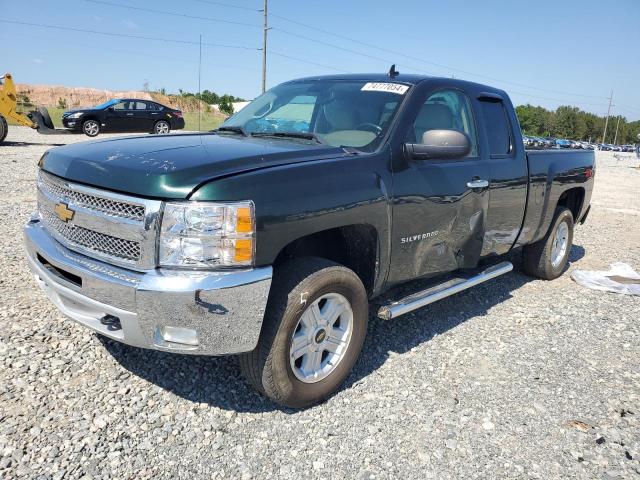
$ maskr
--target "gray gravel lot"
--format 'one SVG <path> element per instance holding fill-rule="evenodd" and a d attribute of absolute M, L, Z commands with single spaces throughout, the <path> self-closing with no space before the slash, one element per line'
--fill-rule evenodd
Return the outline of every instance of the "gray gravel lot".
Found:
<path fill-rule="evenodd" d="M 394 321 L 385 323 L 372 316 L 363 354 L 347 384 L 329 401 L 304 411 L 284 410 L 256 393 L 239 377 L 237 359 L 179 356 L 127 347 L 100 337 L 62 317 L 37 288 L 26 267 L 21 244 L 21 228 L 35 205 L 34 177 L 39 156 L 53 144 L 87 140 L 85 136 L 45 137 L 25 128 L 11 127 L 6 145 L 0 146 L 0 200 L 4 214 L 0 218 L 0 478 L 235 478 L 436 478 L 640 478 L 640 298 L 591 291 L 575 284 L 567 274 L 553 282 L 534 280 L 517 271 Z M 610 152 L 600 152 L 592 210 L 588 223 L 577 230 L 569 268 L 606 269 L 612 261 L 625 261 L 640 271 L 640 171 L 635 160 L 616 160 Z M 510 255 L 518 268 L 519 254 Z"/>

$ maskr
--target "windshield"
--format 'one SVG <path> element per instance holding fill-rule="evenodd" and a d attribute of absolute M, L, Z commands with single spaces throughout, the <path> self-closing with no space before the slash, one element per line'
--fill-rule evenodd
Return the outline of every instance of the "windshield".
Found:
<path fill-rule="evenodd" d="M 97 110 L 101 109 L 105 109 L 117 103 L 119 101 L 116 99 L 112 99 L 98 105 L 97 105 L 94 107 L 93 108 Z"/>
<path fill-rule="evenodd" d="M 237 127 L 254 136 L 274 134 L 281 136 L 291 133 L 301 137 L 303 133 L 313 135 L 322 142 L 335 146 L 353 147 L 365 151 L 375 150 L 386 133 L 400 104 L 409 88 L 405 85 L 391 82 L 376 82 L 333 80 L 318 80 L 286 83 L 273 88 L 256 99 L 225 122 L 222 127 Z"/>

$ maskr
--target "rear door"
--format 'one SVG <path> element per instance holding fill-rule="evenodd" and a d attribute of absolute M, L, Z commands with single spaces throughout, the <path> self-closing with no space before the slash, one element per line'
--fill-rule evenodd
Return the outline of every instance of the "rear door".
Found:
<path fill-rule="evenodd" d="M 134 121 L 132 128 L 136 131 L 142 132 L 151 131 L 154 121 L 154 117 L 153 113 L 158 113 L 155 109 L 155 103 L 137 100 L 134 103 L 133 117 Z"/>
<path fill-rule="evenodd" d="M 507 96 L 491 93 L 482 93 L 477 100 L 478 110 L 482 119 L 481 124 L 486 132 L 483 136 L 489 155 L 488 161 L 490 177 L 489 206 L 482 255 L 506 253 L 516 241 L 522 225 L 527 199 L 528 171 L 525 148 L 519 133 L 519 126 L 512 106 Z"/>
<path fill-rule="evenodd" d="M 392 284 L 419 277 L 476 266 L 481 254 L 488 206 L 488 190 L 489 166 L 479 147 L 475 114 L 471 100 L 465 91 L 451 88 L 429 89 L 418 97 L 418 104 L 406 133 L 406 143 L 420 142 L 425 131 L 433 129 L 450 129 L 466 133 L 471 140 L 472 148 L 468 156 L 456 159 L 436 158 L 425 160 L 414 160 L 401 153 L 394 158 L 392 242 L 391 264 L 387 283 Z"/>

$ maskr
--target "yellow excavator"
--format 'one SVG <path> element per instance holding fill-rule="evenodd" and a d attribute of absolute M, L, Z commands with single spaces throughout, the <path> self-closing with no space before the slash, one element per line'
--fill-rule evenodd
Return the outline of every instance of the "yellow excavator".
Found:
<path fill-rule="evenodd" d="M 51 134 L 68 133 L 63 129 L 55 129 L 54 125 L 46 108 L 41 107 L 26 114 L 17 111 L 17 98 L 16 89 L 11 74 L 6 74 L 0 78 L 0 143 L 2 143 L 7 136 L 8 128 L 7 118 L 19 124 L 32 128 L 43 134 Z"/>

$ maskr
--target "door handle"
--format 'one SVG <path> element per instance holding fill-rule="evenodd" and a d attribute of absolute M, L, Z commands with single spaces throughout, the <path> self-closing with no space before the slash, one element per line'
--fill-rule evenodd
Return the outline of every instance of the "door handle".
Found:
<path fill-rule="evenodd" d="M 133 113 L 127 113 L 126 116 L 133 116 Z"/>
<path fill-rule="evenodd" d="M 485 188 L 489 186 L 489 182 L 487 180 L 475 179 L 474 180 L 467 182 L 467 187 L 474 189 L 481 188 Z"/>
<path fill-rule="evenodd" d="M 158 115 L 158 113 L 156 112 L 152 112 L 151 115 Z"/>

